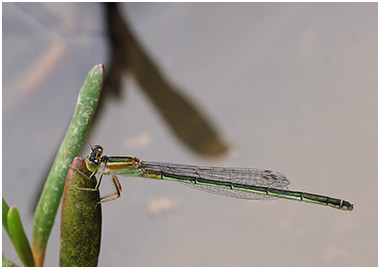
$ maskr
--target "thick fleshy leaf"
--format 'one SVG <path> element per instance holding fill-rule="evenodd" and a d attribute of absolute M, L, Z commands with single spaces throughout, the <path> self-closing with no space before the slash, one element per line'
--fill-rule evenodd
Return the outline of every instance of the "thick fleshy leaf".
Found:
<path fill-rule="evenodd" d="M 31 248 L 23 227 L 19 213 L 16 207 L 12 206 L 8 212 L 8 223 L 9 235 L 12 242 L 20 259 L 25 266 L 31 267 L 35 265 L 35 264 Z"/>
<path fill-rule="evenodd" d="M 90 70 L 84 83 L 80 91 L 75 111 L 71 122 L 57 155 L 46 182 L 34 216 L 33 239 L 33 252 L 37 266 L 43 266 L 47 244 L 54 222 L 62 196 L 65 183 L 65 178 L 68 172 L 70 165 L 75 157 L 78 156 L 86 138 L 93 117 L 95 113 L 103 83 L 104 75 L 104 65 L 98 64 Z"/>
<path fill-rule="evenodd" d="M 8 221 L 8 215 L 9 207 L 3 197 L 2 199 L 2 222 L 3 226 L 8 234 L 9 236 Z"/>
<path fill-rule="evenodd" d="M 88 178 L 91 174 L 86 168 L 85 161 L 80 158 L 75 158 L 67 176 L 62 204 L 61 225 L 60 266 L 97 266 L 98 258 L 100 250 L 101 230 L 101 207 L 98 201 L 100 200 L 99 191 L 88 191 L 75 189 L 76 187 L 93 189 L 96 184 L 96 177 Z"/>

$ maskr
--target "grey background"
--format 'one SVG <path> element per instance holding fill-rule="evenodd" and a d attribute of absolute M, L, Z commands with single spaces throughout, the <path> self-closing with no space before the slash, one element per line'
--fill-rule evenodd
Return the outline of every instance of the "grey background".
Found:
<path fill-rule="evenodd" d="M 103 145 L 107 154 L 126 154 L 148 160 L 204 165 L 267 168 L 282 172 L 292 181 L 291 189 L 322 194 L 347 200 L 355 204 L 354 212 L 345 212 L 326 207 L 286 200 L 258 201 L 230 199 L 187 188 L 180 184 L 150 180 L 121 178 L 123 198 L 103 206 L 104 222 L 100 266 L 377 266 L 378 243 L 377 144 L 377 3 L 243 3 L 239 4 L 163 3 L 127 3 L 123 8 L 137 37 L 169 79 L 201 107 L 230 145 L 230 152 L 218 160 L 202 158 L 188 150 L 176 139 L 132 80 L 125 80 L 128 91 L 123 99 L 107 107 L 96 131 L 89 138 L 90 143 Z M 99 4 L 23 4 L 3 3 L 3 196 L 7 202 L 19 208 L 27 234 L 31 239 L 33 218 L 29 211 L 38 185 L 71 118 L 79 89 L 89 69 L 97 63 L 106 63 L 106 48 Z M 46 253 L 46 265 L 57 266 L 59 251 L 59 212 Z M 3 253 L 7 259 L 19 261 L 3 229 Z M 169 207 L 154 214 L 149 204 L 159 204 L 166 200 Z M 38 65 L 50 58 L 43 66 Z"/>

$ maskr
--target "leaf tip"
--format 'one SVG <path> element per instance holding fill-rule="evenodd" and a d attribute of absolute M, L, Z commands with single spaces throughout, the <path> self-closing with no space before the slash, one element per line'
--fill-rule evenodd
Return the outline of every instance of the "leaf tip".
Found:
<path fill-rule="evenodd" d="M 104 65 L 100 63 L 100 64 L 95 65 L 93 69 L 95 69 L 93 70 L 100 73 L 101 72 L 103 76 L 104 74 Z"/>

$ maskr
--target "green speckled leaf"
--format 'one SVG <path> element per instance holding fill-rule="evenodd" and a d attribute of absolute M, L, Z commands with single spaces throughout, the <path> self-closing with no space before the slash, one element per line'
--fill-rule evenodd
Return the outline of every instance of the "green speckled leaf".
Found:
<path fill-rule="evenodd" d="M 61 236 L 60 259 L 60 266 L 97 266 L 98 258 L 100 250 L 101 230 L 101 205 L 96 203 L 100 200 L 99 191 L 87 191 L 73 189 L 77 187 L 88 188 L 94 188 L 96 184 L 96 180 L 94 177 L 90 179 L 86 177 L 76 170 L 81 171 L 88 176 L 92 175 L 86 168 L 84 159 L 79 158 L 75 158 L 67 176 L 62 205 L 61 222 Z"/>

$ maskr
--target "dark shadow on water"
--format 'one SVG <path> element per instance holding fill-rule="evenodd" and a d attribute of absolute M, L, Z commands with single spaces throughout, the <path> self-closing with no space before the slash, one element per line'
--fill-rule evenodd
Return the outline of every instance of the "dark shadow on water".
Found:
<path fill-rule="evenodd" d="M 156 64 L 149 56 L 135 37 L 125 21 L 118 7 L 118 3 L 105 3 L 106 29 L 109 36 L 111 54 L 110 58 L 109 71 L 106 76 L 104 86 L 104 94 L 112 92 L 115 96 L 120 97 L 121 82 L 126 70 L 131 73 L 138 83 L 141 89 L 171 130 L 181 142 L 194 152 L 203 155 L 211 157 L 216 157 L 222 155 L 227 152 L 228 147 L 211 123 L 195 104 L 176 87 L 169 82 L 167 77 L 161 72 Z"/>

